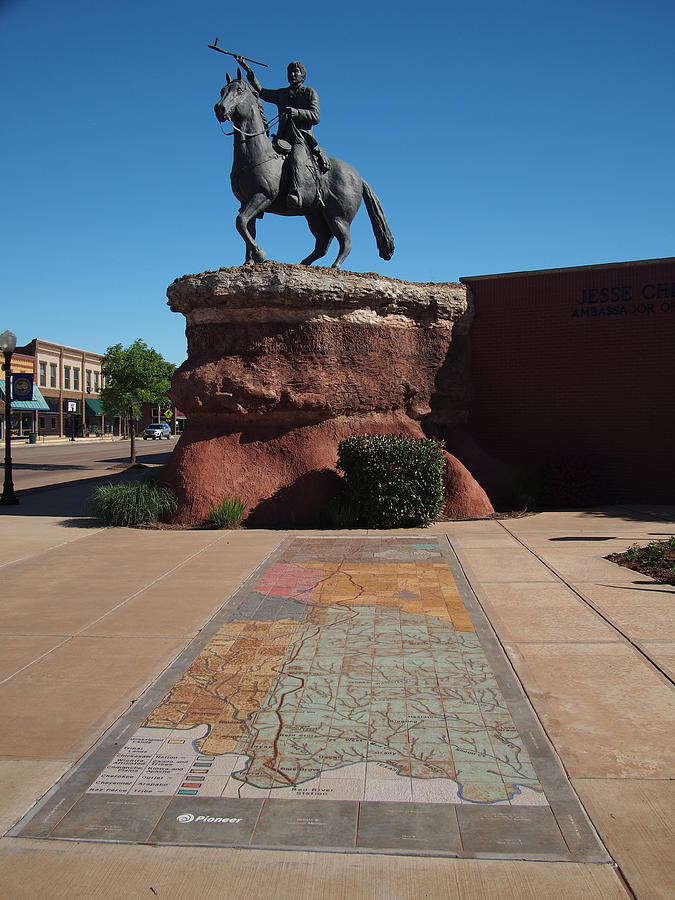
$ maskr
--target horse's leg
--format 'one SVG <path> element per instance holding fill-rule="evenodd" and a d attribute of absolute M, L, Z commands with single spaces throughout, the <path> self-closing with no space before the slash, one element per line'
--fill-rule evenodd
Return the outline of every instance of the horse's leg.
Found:
<path fill-rule="evenodd" d="M 257 244 L 255 240 L 255 218 L 268 207 L 271 201 L 264 193 L 258 193 L 249 198 L 242 206 L 236 220 L 236 227 L 246 244 L 247 249 L 246 256 L 246 265 L 264 261 L 266 254 Z"/>
<path fill-rule="evenodd" d="M 328 248 L 333 238 L 333 235 L 323 217 L 320 213 L 315 213 L 306 216 L 307 223 L 316 240 L 314 249 L 311 254 L 301 261 L 301 265 L 309 265 L 326 254 Z"/>
<path fill-rule="evenodd" d="M 253 265 L 255 261 L 252 253 L 252 249 L 247 246 L 246 250 L 246 254 L 245 265 Z M 256 217 L 254 217 L 249 224 L 249 233 L 254 241 L 255 243 L 256 235 Z"/>
<path fill-rule="evenodd" d="M 329 228 L 338 239 L 340 246 L 340 251 L 332 266 L 338 269 L 351 251 L 351 245 L 350 226 L 361 204 L 363 188 L 363 181 L 358 173 L 349 165 L 338 159 L 332 159 L 330 170 L 325 178 L 325 206 L 323 210 L 323 215 Z"/>
<path fill-rule="evenodd" d="M 350 253 L 352 246 L 350 231 L 350 222 L 341 217 L 336 217 L 331 222 L 331 227 L 337 238 L 340 246 L 340 250 L 338 255 L 331 268 L 340 268 L 341 264 Z"/>

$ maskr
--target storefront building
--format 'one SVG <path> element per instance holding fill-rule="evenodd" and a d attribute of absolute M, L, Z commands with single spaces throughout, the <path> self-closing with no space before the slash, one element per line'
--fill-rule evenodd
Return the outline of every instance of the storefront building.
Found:
<path fill-rule="evenodd" d="M 102 355 L 37 338 L 21 349 L 23 354 L 32 358 L 35 384 L 49 408 L 37 415 L 37 432 L 39 436 L 76 437 L 92 434 L 102 434 L 112 430 L 113 422 L 110 418 L 106 423 L 99 397 L 103 384 L 101 368 Z"/>
<path fill-rule="evenodd" d="M 104 386 L 101 354 L 35 338 L 26 346 L 18 348 L 12 357 L 12 373 L 34 374 L 33 401 L 12 401 L 12 432 L 14 437 L 29 437 L 32 432 L 39 438 L 51 437 L 74 438 L 85 436 L 126 435 L 129 427 L 126 417 L 104 415 L 100 394 Z M 139 418 L 133 424 L 139 435 L 145 426 L 160 421 L 168 423 L 173 434 L 181 435 L 186 417 L 171 404 L 162 407 L 152 404 L 144 404 Z M 0 384 L 0 411 L 3 415 L 0 425 L 0 438 L 4 429 L 4 380 Z"/>
<path fill-rule="evenodd" d="M 12 400 L 12 436 L 17 437 L 29 436 L 37 432 L 39 416 L 49 411 L 49 407 L 37 386 L 33 384 L 33 400 Z M 11 369 L 12 374 L 34 374 L 34 357 L 18 352 L 12 354 Z M 0 380 L 0 439 L 4 440 L 5 420 L 5 372 Z"/>

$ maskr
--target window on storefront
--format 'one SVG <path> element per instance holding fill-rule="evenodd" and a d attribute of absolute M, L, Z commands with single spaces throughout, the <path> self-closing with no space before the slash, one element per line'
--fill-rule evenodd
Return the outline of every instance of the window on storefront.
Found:
<path fill-rule="evenodd" d="M 39 383 L 41 387 L 46 387 L 46 362 L 39 362 Z"/>
<path fill-rule="evenodd" d="M 99 372 L 95 370 L 94 375 L 94 389 L 96 393 L 99 393 Z"/>
<path fill-rule="evenodd" d="M 86 391 L 87 393 L 91 393 L 92 381 L 92 374 L 91 370 L 86 370 Z"/>
<path fill-rule="evenodd" d="M 64 382 L 64 388 L 69 391 L 71 382 L 71 366 L 64 366 L 63 374 Z"/>
<path fill-rule="evenodd" d="M 55 417 L 51 417 L 51 427 L 54 431 L 56 429 L 57 425 L 57 418 Z"/>
<path fill-rule="evenodd" d="M 79 367 L 73 367 L 73 390 L 79 390 L 80 372 Z"/>
<path fill-rule="evenodd" d="M 55 363 L 50 363 L 50 388 L 57 388 L 57 367 Z"/>
<path fill-rule="evenodd" d="M 45 427 L 45 421 L 46 421 L 44 416 L 40 416 L 39 419 L 39 429 L 44 431 Z"/>

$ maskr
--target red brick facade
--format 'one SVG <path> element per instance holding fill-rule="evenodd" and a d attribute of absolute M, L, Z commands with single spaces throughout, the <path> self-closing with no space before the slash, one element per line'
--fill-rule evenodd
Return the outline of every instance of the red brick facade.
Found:
<path fill-rule="evenodd" d="M 596 468 L 605 482 L 607 499 L 615 501 L 675 502 L 675 258 L 597 266 L 462 278 L 470 289 L 476 313 L 470 332 L 471 364 L 470 430 L 484 450 L 498 459 L 535 465 L 566 457 Z"/>

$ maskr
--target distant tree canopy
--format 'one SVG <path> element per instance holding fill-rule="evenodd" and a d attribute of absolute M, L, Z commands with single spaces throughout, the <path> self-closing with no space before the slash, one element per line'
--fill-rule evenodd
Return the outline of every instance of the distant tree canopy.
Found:
<path fill-rule="evenodd" d="M 111 416 L 120 415 L 128 416 L 130 420 L 131 462 L 135 463 L 135 448 L 133 419 L 141 415 L 141 408 L 144 403 L 166 405 L 170 402 L 167 394 L 175 367 L 142 340 L 138 339 L 126 349 L 120 344 L 108 347 L 102 361 L 102 370 L 105 377 L 105 385 L 100 395 L 104 413 Z"/>

